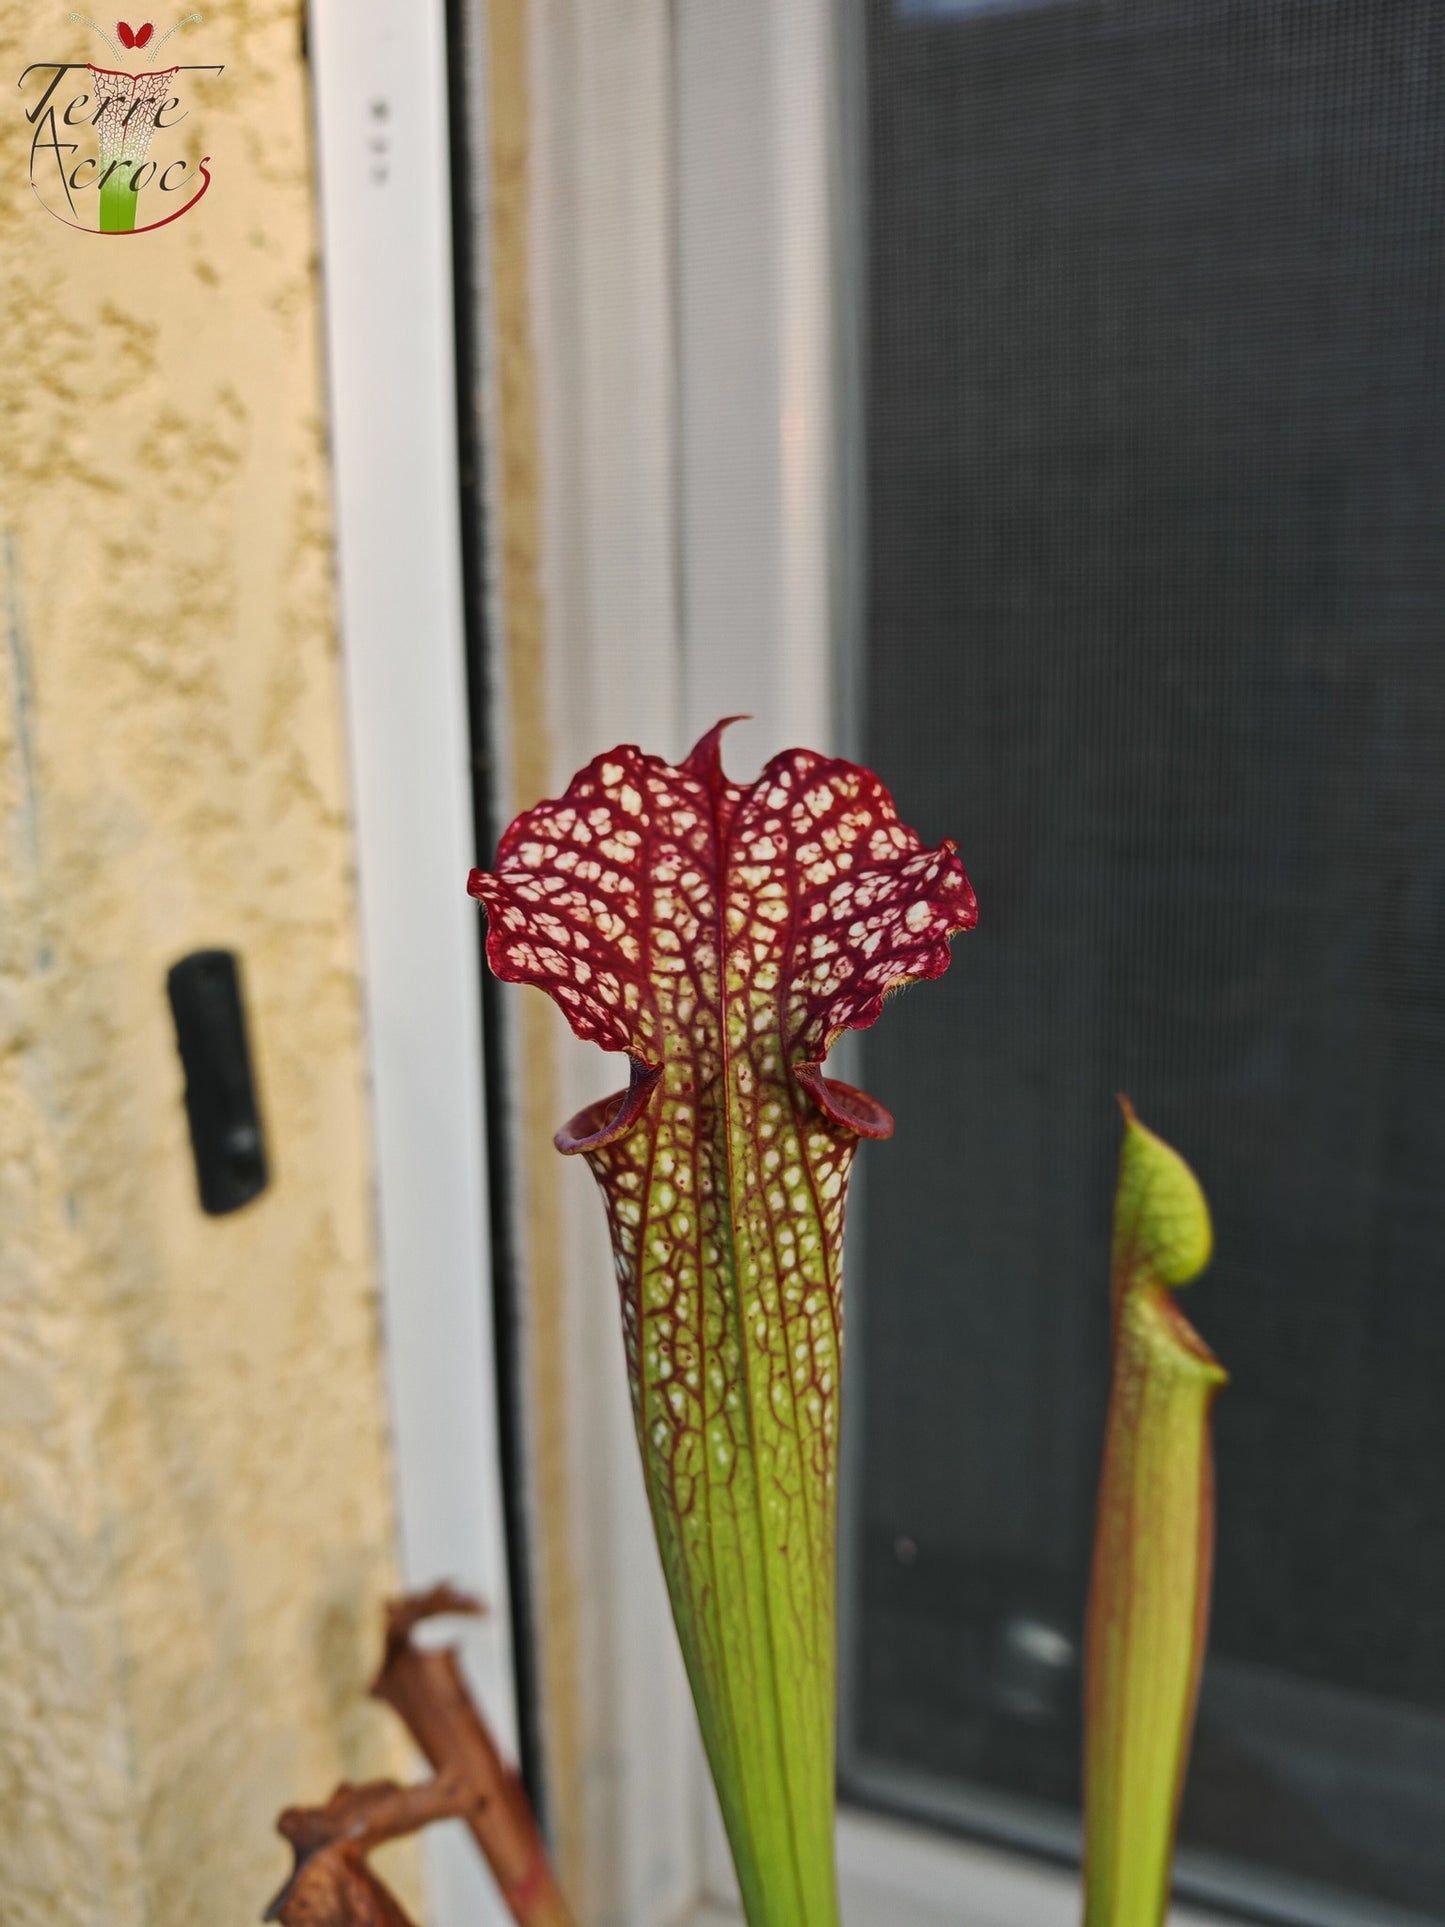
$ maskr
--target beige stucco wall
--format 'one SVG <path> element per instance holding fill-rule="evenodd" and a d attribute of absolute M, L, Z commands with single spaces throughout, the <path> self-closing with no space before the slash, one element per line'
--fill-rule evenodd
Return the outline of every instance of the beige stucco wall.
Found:
<path fill-rule="evenodd" d="M 193 144 L 214 157 L 215 186 L 196 212 L 164 231 L 123 241 L 69 233 L 36 207 L 27 184 L 28 135 L 14 81 L 28 61 L 97 52 L 64 7 L 0 0 L 0 93 L 8 89 L 0 164 L 0 1915 L 9 1927 L 172 1926 L 253 1919 L 286 1863 L 271 1830 L 278 1806 L 405 1763 L 383 1713 L 363 1699 L 381 1598 L 391 1584 L 392 1524 L 371 1219 L 345 766 L 333 614 L 313 190 L 298 6 L 284 0 L 229 0 L 192 29 L 185 58 L 225 61 L 224 79 L 194 91 Z M 214 943 L 242 953 L 274 1174 L 271 1190 L 243 1213 L 211 1221 L 197 1207 L 163 974 L 178 955 Z"/>

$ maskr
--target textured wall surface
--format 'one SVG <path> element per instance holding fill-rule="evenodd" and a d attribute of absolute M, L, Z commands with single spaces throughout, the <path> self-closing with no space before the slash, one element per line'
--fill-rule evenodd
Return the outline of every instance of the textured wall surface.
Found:
<path fill-rule="evenodd" d="M 307 86 L 296 5 L 232 0 L 186 32 L 185 60 L 225 61 L 224 77 L 194 89 L 189 147 L 212 156 L 216 183 L 195 212 L 161 232 L 120 240 L 71 233 L 37 207 L 27 183 L 28 131 L 15 81 L 29 60 L 108 56 L 63 8 L 0 0 L 0 78 L 8 92 L 0 154 L 0 1347 L 0 1917 L 11 1927 L 252 1920 L 286 1864 L 271 1829 L 278 1806 L 400 1763 L 387 1718 L 362 1697 L 390 1572 L 392 1528 L 374 1272 L 345 772 L 332 601 Z M 240 1215 L 208 1221 L 197 1206 L 163 975 L 176 956 L 209 944 L 241 952 L 273 1167 L 273 1188 Z"/>

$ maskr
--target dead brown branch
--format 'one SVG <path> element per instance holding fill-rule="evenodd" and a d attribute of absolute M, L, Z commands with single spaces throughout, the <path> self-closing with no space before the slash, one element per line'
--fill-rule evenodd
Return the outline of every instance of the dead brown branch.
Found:
<path fill-rule="evenodd" d="M 416 1787 L 403 1787 L 389 1781 L 340 1786 L 325 1807 L 285 1809 L 277 1822 L 278 1831 L 291 1843 L 296 1857 L 292 1875 L 262 1917 L 288 1927 L 414 1927 L 400 1905 L 367 1864 L 366 1856 L 376 1845 L 420 1829 L 439 1818 L 468 1817 L 478 1795 L 458 1779 L 440 1777 Z"/>
<path fill-rule="evenodd" d="M 417 1623 L 439 1615 L 480 1613 L 480 1603 L 444 1585 L 388 1604 L 383 1664 L 371 1691 L 395 1709 L 435 1772 L 433 1780 L 409 1788 L 387 1781 L 340 1787 L 324 1807 L 287 1809 L 277 1825 L 296 1853 L 292 1875 L 263 1917 L 287 1927 L 414 1927 L 401 1905 L 367 1864 L 367 1854 L 381 1842 L 420 1830 L 436 1819 L 461 1818 L 471 1830 L 519 1927 L 574 1927 L 557 1885 L 530 1805 L 517 1773 L 507 1765 L 465 1685 L 455 1648 L 420 1649 L 410 1637 Z"/>
<path fill-rule="evenodd" d="M 519 1927 L 572 1927 L 572 1918 L 555 1881 L 535 1819 L 519 1776 L 506 1763 L 465 1686 L 455 1648 L 419 1648 L 410 1637 L 417 1624 L 438 1615 L 480 1613 L 480 1603 L 444 1585 L 392 1603 L 388 1609 L 384 1662 L 370 1691 L 395 1709 L 435 1772 L 455 1776 L 482 1795 L 481 1801 L 464 1816 Z"/>

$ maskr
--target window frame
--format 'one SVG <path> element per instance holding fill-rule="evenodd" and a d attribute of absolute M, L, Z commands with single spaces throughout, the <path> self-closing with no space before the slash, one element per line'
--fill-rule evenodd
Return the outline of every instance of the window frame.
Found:
<path fill-rule="evenodd" d="M 562 776 L 606 740 L 634 736 L 677 756 L 722 713 L 748 708 L 731 756 L 741 769 L 794 741 L 848 749 L 850 637 L 859 612 L 855 429 L 836 404 L 857 345 L 834 297 L 856 241 L 837 220 L 838 113 L 850 57 L 826 0 L 532 0 L 530 53 L 537 112 L 536 345 L 542 373 L 545 571 L 554 747 Z M 488 1241 L 478 919 L 460 889 L 473 841 L 456 398 L 446 13 L 443 0 L 308 0 L 315 95 L 340 621 L 355 821 L 386 1354 L 403 1577 L 416 1586 L 445 1575 L 488 1598 L 491 1615 L 461 1634 L 467 1670 L 506 1747 L 516 1751 L 517 1723 Z M 720 1927 L 739 1918 L 731 1868 L 655 1566 L 622 1375 L 596 1372 L 596 1348 L 580 1322 L 569 1347 L 596 1530 L 578 1528 L 579 1580 L 596 1605 L 588 1661 L 607 1678 L 606 1770 L 621 1785 L 625 1825 L 612 1887 L 627 1927 Z M 971 1927 L 1058 1927 L 1077 1918 L 1077 1876 L 1046 1861 L 844 1805 L 838 1850 L 845 1905 L 857 1927 L 943 1927 L 967 1893 Z M 425 1838 L 436 1927 L 503 1927 L 505 1916 L 467 1840 L 451 1827 Z M 581 1321 L 616 1317 L 594 1286 L 607 1272 L 601 1224 L 582 1172 L 568 1194 L 570 1293 Z M 639 197 L 641 234 L 624 270 L 586 239 L 599 181 Z M 600 42 L 629 89 L 629 112 L 585 111 Z M 758 133 L 740 198 L 735 195 L 737 128 Z M 581 1102 L 592 1069 L 569 1057 L 562 1083 Z M 718 423 L 716 397 L 736 398 L 740 369 L 749 403 Z M 659 460 L 638 465 L 639 422 L 658 441 Z M 1208 1915 L 1177 1909 L 1177 1927 L 1209 1927 Z"/>
<path fill-rule="evenodd" d="M 728 754 L 741 771 L 795 741 L 845 753 L 854 747 L 854 685 L 862 610 L 861 427 L 840 404 L 862 355 L 860 305 L 836 298 L 860 273 L 862 153 L 841 137 L 842 114 L 861 76 L 861 10 L 822 0 L 644 0 L 539 0 L 534 34 L 541 121 L 565 141 L 565 158 L 541 163 L 541 383 L 561 396 L 542 468 L 555 479 L 546 529 L 567 770 L 609 740 L 633 739 L 678 756 L 721 715 L 747 711 Z M 839 1813 L 839 1871 L 845 1911 L 861 1927 L 945 1927 L 967 1893 L 970 1927 L 1061 1927 L 1078 1919 L 1078 1872 L 1031 1853 L 939 1831 L 844 1802 Z M 688 1703 L 659 1702 L 652 1741 L 669 1757 L 690 1759 L 698 1889 L 691 1927 L 727 1927 L 741 1919 L 731 1862 Z M 596 239 L 598 182 L 612 179 L 649 209 L 649 244 L 675 256 L 670 274 L 626 269 Z M 626 81 L 628 113 L 595 110 L 587 38 L 612 37 L 608 85 Z M 629 1428 L 613 1428 L 595 1476 L 620 1491 L 638 1483 Z M 671 199 L 638 191 L 637 127 L 658 130 L 650 165 L 671 158 Z M 622 1698 L 649 1697 L 635 1648 L 612 1653 Z M 637 424 L 671 442 L 670 459 L 638 472 Z M 1223 1927 L 1215 1915 L 1175 1907 L 1176 1927 Z M 653 581 L 633 609 L 617 603 L 619 582 Z M 587 477 L 607 477 L 611 511 L 589 501 Z M 665 1926 L 638 1894 L 627 1921 Z M 740 171 L 735 133 L 746 126 L 754 146 Z M 602 562 L 592 515 L 607 517 Z"/>

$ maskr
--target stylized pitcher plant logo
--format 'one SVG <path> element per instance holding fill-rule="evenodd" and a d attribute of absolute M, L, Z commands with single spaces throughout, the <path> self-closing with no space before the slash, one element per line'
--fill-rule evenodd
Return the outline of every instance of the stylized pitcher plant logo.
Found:
<path fill-rule="evenodd" d="M 150 51 L 141 69 L 62 61 L 32 63 L 19 78 L 22 91 L 33 74 L 49 75 L 40 98 L 25 116 L 31 127 L 30 181 L 39 201 L 57 219 L 84 232 L 132 235 L 168 225 L 197 204 L 210 186 L 209 155 L 194 161 L 184 155 L 168 159 L 150 157 L 154 136 L 168 132 L 188 116 L 176 83 L 181 74 L 224 72 L 222 65 L 154 67 L 162 47 L 184 27 L 202 21 L 200 13 L 192 13 L 158 36 L 152 21 L 137 27 L 119 20 L 113 33 L 74 12 L 69 21 L 85 26 L 107 43 L 118 61 Z M 167 199 L 159 218 L 143 223 L 138 218 L 141 193 L 152 184 Z M 92 190 L 98 195 L 98 216 L 94 225 L 83 218 L 83 204 Z M 84 91 L 71 95 L 64 85 L 68 76 L 85 75 Z M 94 130 L 96 152 L 82 153 L 85 130 Z"/>
<path fill-rule="evenodd" d="M 638 1442 L 673 1608 L 751 1927 L 830 1927 L 838 1920 L 834 1868 L 835 1492 L 842 1343 L 841 1260 L 845 1188 L 859 1139 L 888 1137 L 893 1119 L 872 1098 L 824 1075 L 821 1062 L 844 1029 L 872 1025 L 888 992 L 947 968 L 950 936 L 975 924 L 976 900 L 951 843 L 925 849 L 870 771 L 799 749 L 776 757 L 751 787 L 732 783 L 721 768 L 719 724 L 678 768 L 628 745 L 595 760 L 559 801 L 540 803 L 508 828 L 491 873 L 473 872 L 469 887 L 488 909 L 487 957 L 497 976 L 548 990 L 578 1035 L 632 1059 L 630 1088 L 591 1107 L 557 1133 L 560 1150 L 585 1155 L 603 1190 L 612 1234 Z"/>

